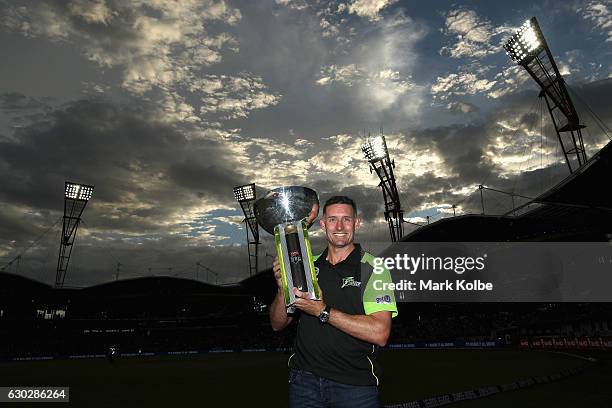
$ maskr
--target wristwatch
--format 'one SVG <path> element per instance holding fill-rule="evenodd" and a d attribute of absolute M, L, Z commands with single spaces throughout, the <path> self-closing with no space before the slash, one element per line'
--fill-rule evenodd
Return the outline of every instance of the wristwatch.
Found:
<path fill-rule="evenodd" d="M 319 316 L 318 317 L 321 323 L 327 323 L 329 320 L 331 306 L 327 305 L 326 306 Z"/>

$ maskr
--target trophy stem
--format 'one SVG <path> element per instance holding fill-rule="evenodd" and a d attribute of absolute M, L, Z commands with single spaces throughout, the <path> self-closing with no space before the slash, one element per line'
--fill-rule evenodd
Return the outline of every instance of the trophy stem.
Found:
<path fill-rule="evenodd" d="M 291 273 L 293 278 L 293 285 L 301 291 L 308 291 L 306 280 L 305 271 L 302 255 L 302 251 L 297 229 L 295 225 L 288 225 L 285 231 L 285 236 L 287 243 L 287 248 L 289 256 Z"/>

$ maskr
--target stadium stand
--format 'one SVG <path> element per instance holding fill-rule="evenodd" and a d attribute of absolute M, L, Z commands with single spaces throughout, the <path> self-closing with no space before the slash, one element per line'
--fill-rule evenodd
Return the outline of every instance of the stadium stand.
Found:
<path fill-rule="evenodd" d="M 17 275 L 0 273 L 0 360 L 40 356 L 59 358 L 74 355 L 104 355 L 109 347 L 115 347 L 120 354 L 199 351 L 204 352 L 255 350 L 287 350 L 291 348 L 295 326 L 281 333 L 272 331 L 269 325 L 266 306 L 274 289 L 271 271 L 264 271 L 239 285 L 229 286 L 214 286 L 191 280 L 166 277 L 151 277 L 119 281 L 81 289 L 58 289 Z M 571 339 L 612 337 L 612 305 L 605 303 L 534 304 L 525 303 L 401 303 L 399 317 L 395 320 L 389 344 L 396 344 L 438 341 L 461 342 L 488 341 L 500 345 L 519 346 L 521 341 L 556 337 Z M 566 341 L 564 348 L 572 347 Z"/>

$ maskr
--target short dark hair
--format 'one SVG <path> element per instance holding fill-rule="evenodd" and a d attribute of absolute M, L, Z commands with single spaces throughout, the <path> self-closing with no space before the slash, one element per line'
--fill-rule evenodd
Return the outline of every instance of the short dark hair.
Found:
<path fill-rule="evenodd" d="M 345 204 L 349 205 L 353 208 L 354 212 L 354 215 L 357 216 L 357 207 L 354 201 L 350 198 L 346 196 L 333 196 L 325 202 L 323 209 L 323 214 L 325 214 L 325 211 L 328 206 L 336 204 Z"/>

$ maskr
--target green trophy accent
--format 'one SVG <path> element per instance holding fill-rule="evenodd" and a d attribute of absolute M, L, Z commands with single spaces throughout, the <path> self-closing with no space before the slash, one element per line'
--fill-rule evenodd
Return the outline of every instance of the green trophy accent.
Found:
<path fill-rule="evenodd" d="M 275 230 L 275 238 L 277 253 L 279 256 L 279 261 L 281 269 L 281 274 L 283 289 L 283 293 L 285 301 L 285 305 L 291 305 L 291 297 L 289 293 L 287 278 L 287 274 L 284 261 L 284 257 L 280 255 L 282 254 L 281 241 L 280 231 L 277 227 Z"/>
<path fill-rule="evenodd" d="M 314 293 L 316 299 L 320 299 L 320 292 L 316 270 L 314 264 L 314 258 L 312 252 L 311 246 L 309 240 L 307 225 L 303 221 L 302 225 L 303 227 L 302 231 L 306 245 L 307 254 L 308 256 L 308 260 L 310 265 L 311 277 L 313 285 Z"/>

